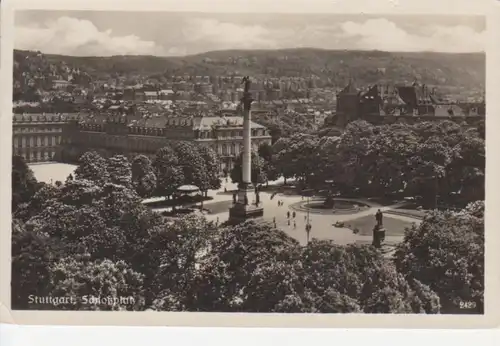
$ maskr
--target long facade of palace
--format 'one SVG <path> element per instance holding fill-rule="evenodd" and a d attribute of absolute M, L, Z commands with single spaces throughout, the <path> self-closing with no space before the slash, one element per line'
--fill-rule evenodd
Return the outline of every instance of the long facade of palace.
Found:
<path fill-rule="evenodd" d="M 26 161 L 31 163 L 56 160 L 66 162 L 73 162 L 83 153 L 90 150 L 100 151 L 103 155 L 120 153 L 132 157 L 138 154 L 153 156 L 157 150 L 170 143 L 177 141 L 189 141 L 210 147 L 217 152 L 221 160 L 220 171 L 232 169 L 234 161 L 241 153 L 243 145 L 243 118 L 239 116 L 231 116 L 165 117 L 161 116 L 144 117 L 117 115 L 48 115 L 39 114 L 35 115 L 14 115 L 13 122 L 14 135 L 13 144 L 13 152 L 24 157 Z M 253 150 L 257 150 L 260 145 L 265 143 L 271 144 L 271 136 L 266 128 L 256 123 L 252 122 L 251 126 Z"/>
<path fill-rule="evenodd" d="M 21 156 L 29 163 L 42 162 L 57 160 L 62 147 L 66 140 L 65 135 L 69 124 L 77 119 L 77 114 L 33 114 L 23 115 L 15 114 L 13 117 L 13 142 L 12 146 L 13 154 Z"/>

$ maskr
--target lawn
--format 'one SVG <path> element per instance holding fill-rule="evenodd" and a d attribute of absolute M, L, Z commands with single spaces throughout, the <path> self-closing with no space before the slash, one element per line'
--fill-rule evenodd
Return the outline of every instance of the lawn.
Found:
<path fill-rule="evenodd" d="M 392 218 L 388 215 L 384 215 L 383 221 L 383 225 L 386 230 L 386 236 L 400 236 L 404 235 L 405 228 L 411 227 L 412 223 L 410 222 L 394 218 Z M 359 235 L 370 236 L 372 235 L 373 228 L 375 225 L 375 218 L 373 215 L 369 215 L 352 220 L 346 222 L 345 226 L 353 230 L 358 227 L 359 231 Z"/>
<path fill-rule="evenodd" d="M 77 166 L 69 164 L 59 163 L 42 163 L 38 164 L 30 164 L 29 166 L 33 172 L 37 180 L 42 182 L 49 183 L 54 183 L 58 181 L 64 182 L 69 175 L 69 174 L 73 174 Z"/>
<path fill-rule="evenodd" d="M 406 216 L 413 217 L 421 219 L 423 219 L 426 214 L 426 210 L 419 210 L 402 208 L 399 208 L 388 211 L 385 212 L 388 214 L 392 214 Z"/>

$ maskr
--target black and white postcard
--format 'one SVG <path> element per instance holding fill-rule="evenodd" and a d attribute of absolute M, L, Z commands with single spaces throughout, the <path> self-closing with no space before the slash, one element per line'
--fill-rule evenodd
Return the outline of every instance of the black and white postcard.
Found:
<path fill-rule="evenodd" d="M 434 7 L 404 7 L 403 1 L 384 10 L 339 1 L 338 7 L 314 1 L 294 1 L 280 6 L 260 1 L 237 2 L 225 8 L 222 1 L 151 4 L 144 2 L 81 2 L 72 5 L 9 1 L 2 4 L 2 174 L 2 246 L 9 254 L 1 259 L 9 274 L 2 273 L 2 303 L 13 321 L 53 319 L 59 323 L 273 326 L 428 326 L 470 327 L 491 325 L 498 284 L 498 236 L 495 225 L 495 173 L 491 173 L 496 147 L 493 143 L 486 158 L 486 140 L 495 141 L 495 131 L 487 132 L 499 91 L 488 78 L 497 78 L 498 58 L 495 54 L 487 9 L 499 11 L 493 0 L 452 11 L 453 1 L 436 2 Z"/>

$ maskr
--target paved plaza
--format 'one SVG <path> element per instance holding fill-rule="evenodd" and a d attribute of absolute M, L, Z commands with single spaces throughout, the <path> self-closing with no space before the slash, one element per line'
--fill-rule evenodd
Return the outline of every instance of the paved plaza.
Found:
<path fill-rule="evenodd" d="M 372 233 L 367 234 L 366 227 L 371 230 L 375 224 L 375 213 L 379 209 L 383 212 L 398 208 L 406 202 L 397 203 L 393 205 L 383 206 L 371 201 L 360 200 L 359 203 L 368 204 L 369 208 L 356 213 L 339 215 L 331 214 L 321 214 L 309 213 L 309 219 L 312 226 L 310 239 L 334 240 L 336 244 L 365 243 L 372 243 Z M 261 202 L 264 209 L 264 219 L 272 223 L 276 220 L 277 227 L 296 239 L 302 244 L 306 244 L 307 236 L 305 229 L 307 222 L 307 212 L 292 209 L 291 206 L 304 201 L 302 196 L 277 193 L 271 200 L 272 192 L 261 192 Z M 416 218 L 384 213 L 384 223 L 391 224 L 391 231 L 386 234 L 386 244 L 392 244 L 399 243 L 403 238 L 405 228 L 410 227 L 412 223 L 418 224 L 420 220 Z M 216 202 L 232 200 L 232 193 L 223 194 L 224 186 L 229 192 L 236 188 L 236 184 L 224 183 L 221 189 L 208 193 L 215 199 L 205 203 L 205 207 Z M 346 227 L 338 228 L 333 225 L 337 222 L 344 222 L 346 226 L 359 220 L 363 221 L 358 226 L 362 225 L 366 228 L 358 234 L 354 234 L 352 230 Z M 227 221 L 229 216 L 229 210 L 219 213 L 206 215 L 207 219 L 222 222 Z M 290 217 L 290 225 L 287 216 L 288 211 L 297 213 L 295 218 Z M 281 179 L 270 184 L 277 185 L 284 183 Z M 278 201 L 282 201 L 283 206 L 278 206 Z M 253 202 L 251 197 L 249 202 Z"/>
<path fill-rule="evenodd" d="M 372 243 L 371 230 L 375 224 L 375 213 L 379 209 L 383 212 L 401 207 L 404 202 L 387 206 L 383 206 L 371 201 L 359 200 L 360 203 L 370 205 L 361 211 L 348 214 L 329 214 L 309 213 L 309 220 L 312 226 L 310 238 L 334 240 L 337 244 L 362 243 Z M 306 244 L 307 240 L 305 229 L 307 221 L 307 212 L 291 207 L 305 201 L 301 196 L 278 193 L 271 199 L 272 192 L 261 191 L 261 202 L 264 209 L 264 219 L 272 224 L 275 219 L 277 227 L 296 239 L 302 244 Z M 65 181 L 68 175 L 74 171 L 75 165 L 55 163 L 29 165 L 38 180 L 48 183 L 54 183 L 58 180 Z M 396 215 L 384 213 L 384 225 L 388 230 L 386 234 L 386 243 L 394 244 L 402 241 L 405 227 L 410 227 L 412 223 L 418 224 L 421 220 L 408 216 Z M 237 184 L 224 180 L 221 188 L 217 190 L 210 190 L 207 195 L 213 199 L 204 203 L 205 208 L 217 204 L 224 206 L 224 201 L 229 207 L 232 202 L 232 191 L 237 190 Z M 229 214 L 229 208 L 218 208 L 225 211 L 218 213 L 206 214 L 207 219 L 221 223 L 228 220 Z M 345 226 L 350 226 L 352 229 L 345 227 L 334 227 L 335 222 L 344 222 Z M 283 184 L 283 178 L 270 183 L 271 186 Z M 158 212 L 170 210 L 172 208 L 160 208 L 154 210 Z M 295 211 L 296 217 L 287 218 L 288 210 L 291 214 Z M 161 197 L 144 200 L 148 201 L 163 200 Z M 356 234 L 351 230 L 357 228 L 361 231 Z M 249 202 L 255 202 L 253 196 Z M 278 207 L 278 201 L 284 204 Z"/>

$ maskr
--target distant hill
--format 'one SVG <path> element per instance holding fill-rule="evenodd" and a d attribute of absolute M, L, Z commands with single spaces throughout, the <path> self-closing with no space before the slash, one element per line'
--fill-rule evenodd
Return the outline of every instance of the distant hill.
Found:
<path fill-rule="evenodd" d="M 389 82 L 412 82 L 416 80 L 431 85 L 438 85 L 472 89 L 483 89 L 485 82 L 485 53 L 472 53 L 456 54 L 427 52 L 415 53 L 400 53 L 376 51 L 339 51 L 303 48 L 302 49 L 268 50 L 238 50 L 216 51 L 182 57 L 124 56 L 100 57 L 78 57 L 43 54 L 44 60 L 51 71 L 58 70 L 54 66 L 67 66 L 72 69 L 77 69 L 83 73 L 90 75 L 92 79 L 102 79 L 119 75 L 131 76 L 194 75 L 229 75 L 233 74 L 257 76 L 261 75 L 274 76 L 306 77 L 315 76 L 335 86 L 346 84 L 351 78 L 360 85 Z M 18 76 L 24 72 L 22 66 L 29 66 L 32 59 L 41 53 L 15 50 L 14 61 L 18 63 Z M 36 71 L 36 65 L 29 68 Z"/>

